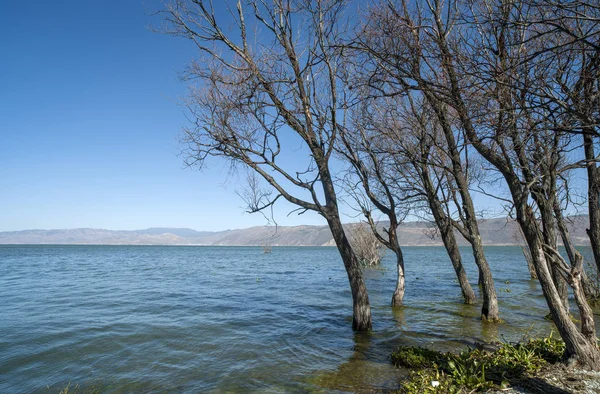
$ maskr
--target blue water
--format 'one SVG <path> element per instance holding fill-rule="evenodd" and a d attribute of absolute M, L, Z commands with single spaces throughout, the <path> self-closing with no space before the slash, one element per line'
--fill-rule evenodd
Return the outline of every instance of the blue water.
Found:
<path fill-rule="evenodd" d="M 443 248 L 405 248 L 407 278 L 406 307 L 394 310 L 388 306 L 395 286 L 395 265 L 391 255 L 385 258 L 381 268 L 365 271 L 373 311 L 374 332 L 357 334 L 351 331 L 351 297 L 344 267 L 335 248 L 309 248 L 275 247 L 270 254 L 263 254 L 262 248 L 242 247 L 86 246 L 0 246 L 0 393 L 58 392 L 65 387 L 94 388 L 102 392 L 207 392 L 353 391 L 395 388 L 404 371 L 390 367 L 389 352 L 399 344 L 421 344 L 444 350 L 464 348 L 478 341 L 517 340 L 526 334 L 547 334 L 553 326 L 542 318 L 548 311 L 537 283 L 530 280 L 520 247 L 488 247 L 486 251 L 496 282 L 503 325 L 486 324 L 479 321 L 479 307 L 461 304 L 460 290 Z M 472 284 L 476 288 L 477 273 L 468 249 L 462 249 Z"/>

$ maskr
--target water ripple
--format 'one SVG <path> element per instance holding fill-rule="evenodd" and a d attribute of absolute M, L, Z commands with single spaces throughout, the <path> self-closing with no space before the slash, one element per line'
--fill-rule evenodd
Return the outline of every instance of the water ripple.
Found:
<path fill-rule="evenodd" d="M 0 392 L 57 392 L 71 382 L 113 393 L 144 392 L 225 392 L 348 391 L 393 389 L 404 372 L 390 367 L 389 352 L 399 344 L 420 344 L 449 350 L 469 346 L 481 340 L 517 339 L 534 324 L 533 332 L 546 333 L 552 326 L 542 318 L 548 312 L 538 285 L 530 280 L 519 248 L 488 248 L 488 257 L 499 286 L 511 291 L 499 293 L 501 315 L 509 324 L 494 326 L 479 322 L 479 306 L 464 306 L 443 248 L 407 248 L 405 252 L 407 279 L 406 307 L 393 309 L 388 306 L 395 283 L 395 261 L 388 255 L 381 269 L 365 271 L 374 317 L 374 333 L 358 334 L 351 332 L 351 302 L 347 278 L 337 252 L 332 248 L 274 248 L 271 254 L 263 254 L 261 248 L 86 246 L 0 246 L 0 296 L 3 316 L 0 327 Z M 467 250 L 463 250 L 470 279 L 476 282 L 476 270 Z"/>

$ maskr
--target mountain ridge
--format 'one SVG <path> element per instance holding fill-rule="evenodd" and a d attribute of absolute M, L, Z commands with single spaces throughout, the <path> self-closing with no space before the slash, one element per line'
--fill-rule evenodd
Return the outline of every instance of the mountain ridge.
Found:
<path fill-rule="evenodd" d="M 187 228 L 152 227 L 140 230 L 112 230 L 88 228 L 62 229 L 52 229 L 48 230 L 38 229 L 0 232 L 0 244 L 35 244 L 80 245 L 197 245 L 230 246 L 335 246 L 328 226 L 304 225 L 296 226 L 258 226 L 242 229 L 232 229 L 220 231 L 199 231 Z M 502 218 L 480 220 L 479 224 L 483 245 L 519 245 L 523 243 L 519 238 L 518 226 L 513 219 Z M 398 237 L 402 246 L 442 246 L 442 241 L 430 222 L 421 221 L 403 223 L 399 228 Z M 575 245 L 589 245 L 589 240 L 585 232 L 589 222 L 587 215 L 569 217 L 569 230 Z M 457 232 L 457 239 L 460 245 L 468 244 Z M 351 231 L 357 223 L 343 225 Z"/>

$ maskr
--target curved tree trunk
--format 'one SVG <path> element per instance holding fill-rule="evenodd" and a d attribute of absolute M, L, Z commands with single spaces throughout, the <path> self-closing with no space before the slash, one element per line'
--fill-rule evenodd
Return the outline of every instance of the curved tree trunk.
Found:
<path fill-rule="evenodd" d="M 472 304 L 476 302 L 476 296 L 468 280 L 468 278 L 463 266 L 460 252 L 453 229 L 440 201 L 436 194 L 434 186 L 429 175 L 429 170 L 423 162 L 420 169 L 420 174 L 422 178 L 424 188 L 427 195 L 428 203 L 437 226 L 440 231 L 441 237 L 456 274 L 461 290 L 465 304 Z"/>
<path fill-rule="evenodd" d="M 353 303 L 353 316 L 352 329 L 358 331 L 366 331 L 372 329 L 372 322 L 370 304 L 368 295 L 362 272 L 357 258 L 344 231 L 338 215 L 329 213 L 326 218 L 335 242 L 344 263 L 350 284 Z"/>
<path fill-rule="evenodd" d="M 566 346 L 565 357 L 578 363 L 582 367 L 596 370 L 600 369 L 600 352 L 593 328 L 593 316 L 589 306 L 582 295 L 582 291 L 579 280 L 579 273 L 575 272 L 571 279 L 577 303 L 582 319 L 582 332 L 578 330 L 564 306 L 559 293 L 556 288 L 543 248 L 542 240 L 532 210 L 522 201 L 515 203 L 517 211 L 517 218 L 529 245 L 540 283 L 554 322 Z"/>
<path fill-rule="evenodd" d="M 472 246 L 474 258 L 480 272 L 483 301 L 481 314 L 484 321 L 496 322 L 500 321 L 498 304 L 496 291 L 489 265 L 486 260 L 478 230 L 476 234 L 473 238 Z"/>

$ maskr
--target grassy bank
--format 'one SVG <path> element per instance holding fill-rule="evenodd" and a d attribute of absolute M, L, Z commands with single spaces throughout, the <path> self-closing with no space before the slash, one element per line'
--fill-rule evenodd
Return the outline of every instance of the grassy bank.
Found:
<path fill-rule="evenodd" d="M 562 359 L 565 347 L 562 341 L 551 335 L 545 338 L 531 339 L 515 344 L 503 344 L 497 350 L 490 352 L 479 350 L 468 350 L 458 354 L 450 353 L 445 353 L 418 347 L 401 347 L 391 354 L 392 362 L 397 366 L 407 368 L 411 370 L 409 378 L 401 383 L 400 393 L 408 394 L 425 393 L 466 393 L 505 389 L 537 374 L 550 365 L 557 363 Z"/>

